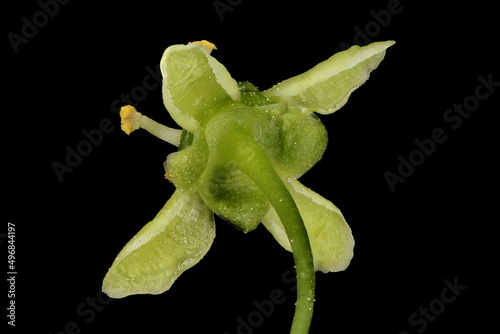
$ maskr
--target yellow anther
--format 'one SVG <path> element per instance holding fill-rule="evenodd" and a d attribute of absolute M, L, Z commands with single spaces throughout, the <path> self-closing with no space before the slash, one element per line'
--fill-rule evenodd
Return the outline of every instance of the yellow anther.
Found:
<path fill-rule="evenodd" d="M 127 105 L 122 107 L 119 113 L 121 118 L 121 129 L 128 135 L 134 131 L 141 128 L 140 124 L 139 123 L 139 118 L 143 115 L 137 111 L 134 107 L 130 105 Z"/>
<path fill-rule="evenodd" d="M 212 43 L 205 40 L 200 41 L 192 42 L 188 43 L 189 44 L 195 44 L 200 46 L 209 54 L 210 54 L 212 50 L 217 49 L 215 45 Z"/>

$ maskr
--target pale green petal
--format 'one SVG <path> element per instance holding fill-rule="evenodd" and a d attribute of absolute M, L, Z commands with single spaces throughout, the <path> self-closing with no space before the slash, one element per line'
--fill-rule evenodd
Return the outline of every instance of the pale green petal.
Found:
<path fill-rule="evenodd" d="M 375 69 L 384 58 L 386 49 L 395 43 L 394 41 L 372 43 L 364 47 L 354 46 L 344 51 L 335 54 L 325 61 L 318 64 L 308 71 L 279 83 L 263 93 L 266 96 L 279 98 L 284 102 L 301 106 L 322 114 L 329 114 L 341 108 L 347 101 L 351 93 L 365 82 L 369 77 L 370 72 Z"/>
<path fill-rule="evenodd" d="M 194 44 L 187 45 L 174 45 L 167 48 L 162 57 L 160 64 L 163 80 L 163 97 L 164 103 L 172 118 L 182 127 L 193 133 L 197 132 L 201 119 L 212 108 L 240 98 L 238 84 L 231 76 L 225 67 L 213 57 L 201 46 Z"/>
<path fill-rule="evenodd" d="M 291 179 L 285 183 L 296 203 L 302 217 L 308 233 L 314 258 L 315 269 L 324 272 L 333 272 L 345 270 L 348 266 L 353 256 L 354 241 L 351 230 L 339 209 L 332 203 L 303 185 L 297 180 Z M 271 208 L 262 221 L 264 225 L 284 248 L 291 252 L 290 242 L 286 234 L 283 226 L 275 210 Z"/>
<path fill-rule="evenodd" d="M 129 241 L 116 258 L 104 279 L 102 290 L 112 298 L 120 298 L 135 294 L 159 294 L 169 289 L 175 280 L 185 271 L 200 261 L 208 251 L 215 237 L 215 225 L 212 211 L 205 205 L 197 193 L 188 195 L 177 190 L 153 220 L 146 225 Z"/>

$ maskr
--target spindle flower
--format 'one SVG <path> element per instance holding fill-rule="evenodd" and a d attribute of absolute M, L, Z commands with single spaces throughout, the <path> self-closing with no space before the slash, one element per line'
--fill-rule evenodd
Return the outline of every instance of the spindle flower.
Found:
<path fill-rule="evenodd" d="M 334 272 L 346 269 L 353 256 L 354 240 L 351 231 L 339 209 L 329 201 L 300 183 L 298 179 L 320 160 L 327 146 L 328 137 L 326 129 L 316 114 L 331 114 L 343 106 L 353 91 L 365 82 L 384 57 L 386 49 L 393 45 L 393 41 L 373 43 L 364 47 L 354 46 L 333 56 L 304 73 L 279 83 L 269 89 L 261 91 L 249 82 L 236 82 L 225 67 L 209 54 L 216 46 L 205 41 L 167 47 L 160 64 L 163 80 L 163 99 L 168 112 L 182 130 L 168 128 L 141 114 L 131 106 L 124 106 L 120 112 L 123 130 L 128 134 L 141 128 L 178 147 L 178 151 L 170 154 L 164 163 L 166 178 L 175 185 L 176 190 L 155 218 L 143 227 L 119 253 L 104 279 L 102 290 L 112 297 L 119 298 L 134 294 L 157 294 L 165 292 L 182 273 L 200 261 L 210 248 L 215 236 L 214 213 L 244 232 L 253 231 L 261 222 L 281 245 L 293 253 L 297 277 L 297 302 L 291 333 L 308 333 L 313 310 L 315 283 L 315 271 Z"/>

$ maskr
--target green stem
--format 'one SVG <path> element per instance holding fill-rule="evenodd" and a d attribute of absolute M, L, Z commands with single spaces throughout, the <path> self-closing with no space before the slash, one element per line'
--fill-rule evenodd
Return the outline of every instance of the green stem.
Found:
<path fill-rule="evenodd" d="M 298 209 L 291 195 L 281 179 L 274 169 L 266 155 L 252 138 L 235 131 L 227 138 L 230 140 L 222 140 L 221 149 L 238 162 L 238 167 L 249 176 L 264 193 L 278 214 L 290 241 L 296 267 L 297 281 L 297 299 L 295 313 L 290 334 L 307 334 L 312 320 L 315 288 L 315 273 L 312 253 L 306 228 Z"/>

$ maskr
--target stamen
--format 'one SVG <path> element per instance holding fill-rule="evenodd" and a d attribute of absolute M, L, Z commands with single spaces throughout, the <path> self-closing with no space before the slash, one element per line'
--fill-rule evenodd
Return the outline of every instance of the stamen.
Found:
<path fill-rule="evenodd" d="M 163 125 L 140 113 L 131 105 L 127 105 L 122 107 L 120 111 L 121 123 L 121 129 L 128 135 L 134 131 L 141 128 L 144 129 L 155 136 L 175 146 L 179 146 L 182 130 L 171 128 Z"/>

